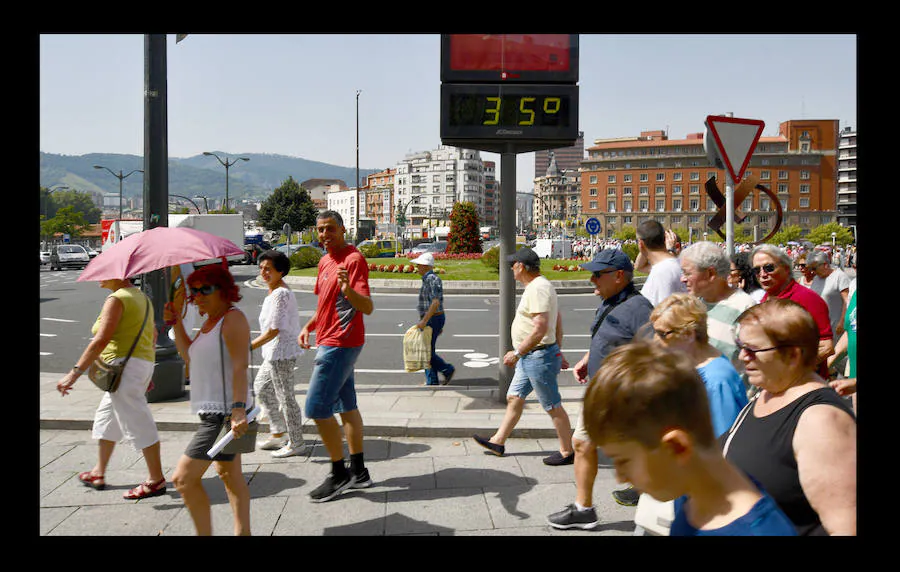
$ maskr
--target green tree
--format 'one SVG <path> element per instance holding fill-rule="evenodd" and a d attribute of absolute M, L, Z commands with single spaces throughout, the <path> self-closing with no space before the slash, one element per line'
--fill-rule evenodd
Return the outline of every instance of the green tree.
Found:
<path fill-rule="evenodd" d="M 292 231 L 302 231 L 314 225 L 318 212 L 311 199 L 308 191 L 300 186 L 290 175 L 261 205 L 259 211 L 259 223 L 268 230 L 281 230 L 286 222 L 291 226 Z"/>
<path fill-rule="evenodd" d="M 87 224 L 95 224 L 100 222 L 102 217 L 102 211 L 94 203 L 90 193 L 73 190 L 58 191 L 50 193 L 48 189 L 40 187 L 41 208 L 41 212 L 47 215 L 46 218 L 48 220 L 54 217 L 59 210 L 69 206 L 73 207 L 74 211 L 82 213 Z"/>
<path fill-rule="evenodd" d="M 777 245 L 784 245 L 791 241 L 799 241 L 802 235 L 802 228 L 798 225 L 785 225 L 780 228 L 767 242 L 767 243 Z"/>
<path fill-rule="evenodd" d="M 58 210 L 54 217 L 41 223 L 41 232 L 42 236 L 52 236 L 57 233 L 66 234 L 70 234 L 71 238 L 78 238 L 90 227 L 89 223 L 85 222 L 84 217 L 82 212 L 75 211 L 75 207 L 67 206 Z"/>
<path fill-rule="evenodd" d="M 814 227 L 805 238 L 814 244 L 832 244 L 832 233 L 835 233 L 835 245 L 843 247 L 854 242 L 853 235 L 849 228 L 842 226 L 835 221 Z"/>
<path fill-rule="evenodd" d="M 447 239 L 448 243 L 446 252 L 450 254 L 469 253 L 482 253 L 482 243 L 477 212 L 474 202 L 456 202 L 453 207 L 450 217 L 450 228 Z"/>
<path fill-rule="evenodd" d="M 620 230 L 613 234 L 613 238 L 617 240 L 623 241 L 628 240 L 636 240 L 636 231 L 635 227 L 630 225 L 626 225 Z"/>

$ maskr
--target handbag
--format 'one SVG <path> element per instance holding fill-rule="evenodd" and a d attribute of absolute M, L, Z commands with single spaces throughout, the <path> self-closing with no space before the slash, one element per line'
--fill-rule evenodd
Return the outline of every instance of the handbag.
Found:
<path fill-rule="evenodd" d="M 255 419 L 249 423 L 247 432 L 239 438 L 234 438 L 222 449 L 221 453 L 228 454 L 253 453 L 255 449 L 259 425 L 259 421 Z M 222 372 L 223 403 L 228 407 L 225 383 L 224 354 L 224 344 L 222 331 L 220 327 L 220 361 Z M 217 442 L 223 438 L 231 431 L 231 414 L 224 415 L 223 424 L 215 441 Z M 254 388 L 250 381 L 251 395 L 255 396 Z M 252 366 L 252 351 L 251 349 L 250 357 Z"/>
<path fill-rule="evenodd" d="M 430 368 L 431 356 L 431 346 L 432 328 L 428 326 L 421 330 L 414 324 L 404 335 L 403 346 L 404 367 L 407 372 L 417 371 Z"/>
<path fill-rule="evenodd" d="M 140 329 L 124 361 L 118 364 L 111 364 L 104 361 L 99 357 L 94 360 L 89 367 L 88 372 L 88 377 L 100 390 L 113 393 L 117 390 L 120 384 L 125 367 L 133 352 L 140 338 L 149 315 L 150 305 L 149 299 L 147 299 L 147 309 Z"/>

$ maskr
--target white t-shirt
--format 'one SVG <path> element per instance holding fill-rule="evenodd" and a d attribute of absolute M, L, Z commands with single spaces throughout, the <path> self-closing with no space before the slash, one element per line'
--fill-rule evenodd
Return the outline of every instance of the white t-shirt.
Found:
<path fill-rule="evenodd" d="M 291 290 L 283 286 L 277 288 L 264 299 L 259 317 L 260 331 L 264 333 L 271 329 L 279 330 L 278 335 L 261 347 L 261 357 L 267 361 L 276 361 L 299 357 L 305 352 L 297 343 L 297 339 L 302 328 L 295 296 Z"/>
<path fill-rule="evenodd" d="M 829 319 L 831 323 L 833 332 L 837 330 L 837 326 L 842 323 L 843 311 L 843 299 L 841 295 L 841 290 L 849 290 L 850 283 L 850 279 L 844 272 L 839 269 L 835 268 L 831 274 L 825 279 L 818 276 L 814 277 L 809 287 L 823 298 L 828 305 L 829 315 Z"/>
<path fill-rule="evenodd" d="M 660 302 L 673 293 L 678 292 L 687 292 L 686 287 L 681 281 L 682 272 L 680 264 L 677 258 L 668 258 L 652 266 L 650 272 L 646 281 L 639 292 L 649 300 L 654 307 Z"/>
<path fill-rule="evenodd" d="M 558 309 L 558 303 L 556 291 L 551 282 L 544 275 L 540 275 L 535 278 L 525 287 L 511 327 L 511 336 L 514 349 L 518 348 L 522 341 L 530 335 L 534 329 L 532 318 L 535 314 L 548 313 L 548 330 L 538 344 L 550 345 L 556 342 L 555 334 Z"/>

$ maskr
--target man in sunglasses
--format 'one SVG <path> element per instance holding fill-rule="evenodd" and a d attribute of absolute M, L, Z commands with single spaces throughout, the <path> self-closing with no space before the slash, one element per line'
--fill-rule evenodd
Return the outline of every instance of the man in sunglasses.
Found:
<path fill-rule="evenodd" d="M 828 304 L 812 290 L 798 283 L 793 277 L 792 270 L 793 262 L 781 248 L 771 244 L 760 244 L 753 248 L 750 258 L 753 271 L 765 293 L 761 302 L 776 298 L 792 300 L 805 308 L 815 320 L 820 335 L 817 356 L 817 373 L 827 380 L 828 376 L 827 358 L 834 353 L 833 333 L 829 316 Z M 808 255 L 806 264 L 810 264 Z"/>
<path fill-rule="evenodd" d="M 654 305 L 638 291 L 633 282 L 633 263 L 622 250 L 614 248 L 599 251 L 590 262 L 580 265 L 584 269 L 592 272 L 590 280 L 595 289 L 594 294 L 602 298 L 591 327 L 591 341 L 589 350 L 573 368 L 576 380 L 583 385 L 594 377 L 605 357 L 614 349 L 631 341 L 642 327 L 648 323 Z M 600 524 L 593 506 L 592 497 L 593 486 L 598 472 L 598 456 L 597 447 L 591 440 L 585 428 L 583 415 L 580 415 L 572 438 L 572 444 L 575 452 L 574 465 L 576 485 L 576 501 L 546 518 L 548 525 L 558 529 L 592 529 Z M 630 488 L 623 491 L 614 491 L 614 496 L 619 504 L 629 504 L 633 492 L 635 505 L 640 494 Z M 615 493 L 626 494 L 621 500 Z"/>
<path fill-rule="evenodd" d="M 844 316 L 849 300 L 850 278 L 840 268 L 833 268 L 828 256 L 825 252 L 816 250 L 809 254 L 807 258 L 807 270 L 813 274 L 809 288 L 821 296 L 828 306 L 830 319 L 835 340 L 839 339 L 843 332 Z"/>

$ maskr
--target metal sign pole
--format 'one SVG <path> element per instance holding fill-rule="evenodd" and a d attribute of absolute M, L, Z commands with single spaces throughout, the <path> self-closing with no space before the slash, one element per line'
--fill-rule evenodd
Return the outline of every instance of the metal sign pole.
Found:
<path fill-rule="evenodd" d="M 725 169 L 725 177 L 726 183 L 725 187 L 726 209 L 726 252 L 730 258 L 734 253 L 734 182 L 728 169 Z"/>
<path fill-rule="evenodd" d="M 499 308 L 499 379 L 497 400 L 504 404 L 506 400 L 506 394 L 515 371 L 503 364 L 503 356 L 512 348 L 511 327 L 515 313 L 515 281 L 510 268 L 506 261 L 507 256 L 514 254 L 516 250 L 515 238 L 516 190 L 516 155 L 513 144 L 509 144 L 501 155 L 500 214 Z"/>

